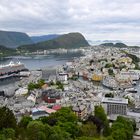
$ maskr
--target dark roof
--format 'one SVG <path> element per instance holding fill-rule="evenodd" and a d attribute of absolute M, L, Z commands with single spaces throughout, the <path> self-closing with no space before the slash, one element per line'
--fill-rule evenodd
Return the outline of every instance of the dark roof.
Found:
<path fill-rule="evenodd" d="M 43 97 L 44 96 L 53 97 L 58 97 L 62 94 L 61 93 L 53 89 L 49 89 L 42 92 Z"/>

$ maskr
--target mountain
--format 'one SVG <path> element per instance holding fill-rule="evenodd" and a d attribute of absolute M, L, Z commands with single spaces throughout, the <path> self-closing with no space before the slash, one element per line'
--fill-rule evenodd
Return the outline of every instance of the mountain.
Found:
<path fill-rule="evenodd" d="M 69 34 L 65 34 L 58 37 L 54 39 L 46 41 L 33 44 L 29 45 L 23 45 L 17 48 L 20 50 L 25 51 L 29 51 L 31 52 L 39 50 L 53 49 L 64 48 L 69 49 L 74 48 L 76 48 L 88 46 L 90 45 L 88 43 L 82 34 L 78 33 L 67 33 Z"/>
<path fill-rule="evenodd" d="M 95 45 L 98 45 L 106 43 L 122 43 L 122 41 L 120 40 L 88 40 L 89 44 L 97 46 Z"/>
<path fill-rule="evenodd" d="M 36 36 L 32 36 L 30 37 L 33 42 L 36 43 L 44 41 L 48 41 L 49 40 L 54 39 L 60 36 L 61 35 L 55 34 L 50 34 L 50 35 Z"/>
<path fill-rule="evenodd" d="M 112 43 L 104 43 L 99 45 L 104 46 L 109 46 L 110 47 L 115 45 Z"/>
<path fill-rule="evenodd" d="M 102 46 L 113 47 L 124 48 L 128 47 L 126 44 L 122 43 L 114 43 L 116 44 L 112 43 L 104 43 L 99 45 Z"/>
<path fill-rule="evenodd" d="M 126 44 L 122 43 L 118 43 L 114 44 L 114 47 L 119 47 L 123 48 L 128 47 Z"/>
<path fill-rule="evenodd" d="M 33 43 L 29 36 L 25 33 L 19 32 L 5 31 L 0 31 L 0 45 L 3 45 L 10 48 L 16 48 L 16 47 L 21 45 L 32 44 Z"/>

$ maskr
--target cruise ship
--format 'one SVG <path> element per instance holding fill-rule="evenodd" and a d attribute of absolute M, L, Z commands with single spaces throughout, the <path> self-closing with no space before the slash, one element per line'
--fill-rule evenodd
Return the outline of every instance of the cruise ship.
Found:
<path fill-rule="evenodd" d="M 27 70 L 24 65 L 24 64 L 19 62 L 15 63 L 12 61 L 8 64 L 6 65 L 0 65 L 0 79 L 11 77 L 12 75 L 16 74 L 21 71 Z"/>

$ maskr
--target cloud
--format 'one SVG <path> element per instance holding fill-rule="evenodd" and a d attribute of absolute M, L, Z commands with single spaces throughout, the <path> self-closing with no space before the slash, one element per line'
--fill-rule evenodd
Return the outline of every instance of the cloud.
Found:
<path fill-rule="evenodd" d="M 26 32 L 31 35 L 43 34 L 56 33 L 61 33 L 72 32 L 76 31 L 81 32 L 86 35 L 87 38 L 92 39 L 131 39 L 131 40 L 139 38 L 140 26 L 139 28 L 140 22 L 140 1 L 138 0 L 91 0 L 39 0 L 15 0 L 11 2 L 8 0 L 1 0 L 0 7 L 0 30 L 12 30 Z"/>

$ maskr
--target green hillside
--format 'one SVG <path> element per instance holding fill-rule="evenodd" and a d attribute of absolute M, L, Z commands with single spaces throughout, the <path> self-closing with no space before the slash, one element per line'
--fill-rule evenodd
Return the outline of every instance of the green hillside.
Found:
<path fill-rule="evenodd" d="M 3 57 L 11 55 L 15 55 L 16 54 L 16 50 L 11 48 L 8 48 L 4 46 L 0 45 L 0 57 Z"/>
<path fill-rule="evenodd" d="M 3 45 L 10 48 L 16 48 L 17 46 L 29 44 L 33 43 L 29 36 L 25 33 L 19 32 L 4 31 L 0 31 L 0 45 Z"/>
<path fill-rule="evenodd" d="M 29 45 L 25 45 L 18 47 L 19 50 L 30 51 L 30 52 L 33 51 L 42 50 L 51 49 L 64 48 L 68 49 L 73 48 L 77 48 L 82 47 L 89 46 L 88 42 L 87 42 L 82 34 L 78 33 L 68 33 L 70 34 L 66 34 L 62 35 L 59 37 L 58 38 L 46 41 L 37 43 L 35 44 Z"/>

